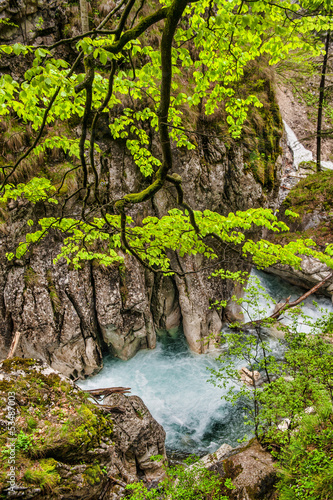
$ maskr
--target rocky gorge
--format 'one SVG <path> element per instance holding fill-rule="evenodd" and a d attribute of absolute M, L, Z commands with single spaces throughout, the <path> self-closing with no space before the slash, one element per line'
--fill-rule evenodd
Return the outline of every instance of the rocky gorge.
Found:
<path fill-rule="evenodd" d="M 216 263 L 201 255 L 185 256 L 177 251 L 169 251 L 172 269 L 179 273 L 169 277 L 150 272 L 132 256 L 118 249 L 125 262 L 107 267 L 90 260 L 79 270 L 62 260 L 54 262 L 63 245 L 63 238 L 56 230 L 22 257 L 8 260 L 7 256 L 26 235 L 28 220 L 35 224 L 41 217 L 60 214 L 39 202 L 34 206 L 21 198 L 0 209 L 0 366 L 1 445 L 6 448 L 6 392 L 15 386 L 16 423 L 19 427 L 17 476 L 20 484 L 12 495 L 5 486 L 7 470 L 0 477 L 2 497 L 66 499 L 75 498 L 123 498 L 126 484 L 141 480 L 154 487 L 163 476 L 166 457 L 165 430 L 144 397 L 150 387 L 141 371 L 126 368 L 134 383 L 143 388 L 142 397 L 113 394 L 101 401 L 92 401 L 82 380 L 101 372 L 104 363 L 143 359 L 140 355 L 155 350 L 157 361 L 150 358 L 147 363 L 163 363 L 159 338 L 175 339 L 182 332 L 190 349 L 176 352 L 178 357 L 210 356 L 216 348 L 215 339 L 225 325 L 240 318 L 239 309 L 230 299 L 233 294 L 242 295 L 241 287 L 210 274 L 222 265 L 229 271 L 250 271 L 250 264 L 239 258 L 226 245 L 212 244 L 218 256 Z M 291 234 L 272 237 L 272 241 L 284 242 L 302 232 L 317 238 L 318 245 L 331 242 L 331 175 L 328 171 L 315 176 L 311 162 L 296 165 L 287 126 L 283 126 L 282 117 L 286 120 L 289 96 L 282 98 L 273 71 L 260 64 L 249 69 L 242 83 L 256 92 L 264 108 L 250 110 L 240 139 L 235 140 L 226 133 L 224 112 L 220 111 L 213 117 L 196 116 L 195 150 L 173 147 L 173 175 L 181 175 L 185 201 L 197 210 L 211 210 L 221 214 L 261 207 L 280 211 L 283 221 L 285 208 L 300 209 L 301 219 L 291 223 Z M 0 25 L 0 43 L 52 44 L 62 37 L 74 37 L 80 33 L 79 7 L 76 2 L 19 0 L 1 2 L 0 17 L 8 21 Z M 228 444 L 203 459 L 207 467 L 232 480 L 235 488 L 230 497 L 236 500 L 269 500 L 275 498 L 276 470 L 271 456 L 255 441 L 233 449 Z M 100 120 L 96 141 L 101 151 L 99 170 L 102 199 L 109 204 L 117 198 L 146 187 L 150 182 L 138 170 L 122 139 L 112 140 L 108 126 L 110 115 Z M 277 265 L 266 270 L 306 289 L 326 278 L 330 270 L 306 257 L 300 271 Z M 32 132 L 10 116 L 1 121 L 3 155 L 13 158 L 31 144 Z M 128 213 L 139 225 L 146 216 L 161 217 L 177 204 L 177 192 L 173 186 L 160 190 L 152 199 L 130 209 Z M 47 164 L 53 176 L 66 164 L 69 156 L 58 150 L 40 156 L 36 164 L 24 166 L 16 180 L 21 181 L 40 174 Z M 210 416 L 220 410 L 209 401 L 208 392 L 198 418 L 213 429 L 205 438 L 211 447 L 217 447 L 218 424 Z M 21 80 L 30 58 L 17 61 L 3 53 L 0 62 L 0 71 Z M 167 383 L 181 389 L 175 352 L 162 352 L 169 358 L 166 370 Z M 191 429 L 200 423 L 172 420 L 169 413 L 170 428 L 182 427 L 190 447 L 196 437 Z M 74 174 L 65 184 L 63 195 L 75 192 L 79 178 Z M 79 214 L 84 200 L 78 196 L 68 204 L 68 210 Z M 150 130 L 150 149 L 160 156 L 160 145 Z M 81 124 L 74 121 L 68 125 L 77 138 L 82 132 Z M 74 58 L 70 48 L 61 48 L 58 53 L 67 60 Z M 254 240 L 269 236 L 260 229 L 250 230 Z M 322 291 L 331 298 L 333 286 L 329 281 Z M 97 6 L 107 13 L 112 1 Z M 224 308 L 211 307 L 219 301 L 228 301 Z M 90 17 L 99 15 L 93 3 L 90 8 Z M 233 429 L 233 445 L 242 429 Z M 198 365 L 193 365 L 189 377 L 195 378 Z M 194 394 L 190 405 L 200 406 Z M 163 457 L 158 462 L 150 460 L 155 454 Z M 309 189 L 317 194 L 315 198 L 307 197 Z M 244 415 L 238 407 L 237 420 Z M 187 396 L 182 394 L 184 409 Z"/>
<path fill-rule="evenodd" d="M 80 271 L 72 270 L 62 261 L 55 266 L 52 261 L 59 253 L 62 243 L 57 234 L 52 235 L 28 256 L 8 263 L 5 256 L 21 238 L 27 218 L 38 220 L 40 207 L 33 212 L 27 204 L 18 201 L 11 204 L 2 225 L 0 239 L 1 263 L 0 283 L 1 297 L 1 321 L 0 356 L 5 358 L 16 332 L 20 332 L 20 340 L 15 353 L 19 356 L 40 357 L 56 369 L 75 378 L 87 376 L 97 372 L 102 366 L 103 353 L 108 352 L 122 359 L 129 359 L 141 348 L 154 348 L 156 344 L 156 330 L 172 330 L 182 324 L 185 336 L 192 350 L 200 353 L 207 349 L 205 339 L 209 334 L 218 335 L 227 312 L 209 308 L 211 302 L 228 299 L 233 293 L 232 285 L 217 278 L 208 279 L 216 264 L 205 262 L 201 256 L 181 257 L 176 253 L 172 256 L 172 266 L 177 270 L 188 273 L 184 278 L 155 276 L 142 268 L 132 256 L 125 255 L 125 265 L 104 269 L 89 263 Z M 174 171 L 183 178 L 185 200 L 199 210 L 209 209 L 226 215 L 230 212 L 260 206 L 275 209 L 283 158 L 280 142 L 283 131 L 282 124 L 272 86 L 268 76 L 263 73 L 264 84 L 260 83 L 258 94 L 264 104 L 263 110 L 249 115 L 247 135 L 240 141 L 226 143 L 218 138 L 206 140 L 199 135 L 197 149 L 190 151 L 179 149 L 175 152 Z M 58 38 L 60 30 L 69 25 L 73 36 L 77 30 L 73 15 L 73 8 L 57 7 L 56 2 L 46 13 L 42 5 L 21 3 L 14 10 L 4 3 L 2 13 L 20 26 L 19 30 L 3 27 L 3 40 L 35 40 L 49 42 Z M 136 189 L 144 182 L 122 142 L 113 141 L 102 123 L 99 130 L 99 143 L 103 151 L 102 182 L 108 200 Z M 176 191 L 164 189 L 140 209 L 133 209 L 131 216 L 140 221 L 147 215 L 163 216 L 176 202 Z M 221 247 L 218 251 L 230 270 L 247 267 L 242 261 L 236 262 L 234 257 Z M 264 167 L 260 154 L 271 158 L 269 165 Z M 211 125 L 202 118 L 201 128 L 210 131 Z M 9 59 L 3 58 L 3 71 L 9 71 Z M 41 15 L 44 20 L 43 29 L 35 28 Z M 248 159 L 252 149 L 259 152 L 254 159 Z M 256 86 L 255 78 L 250 85 Z"/>

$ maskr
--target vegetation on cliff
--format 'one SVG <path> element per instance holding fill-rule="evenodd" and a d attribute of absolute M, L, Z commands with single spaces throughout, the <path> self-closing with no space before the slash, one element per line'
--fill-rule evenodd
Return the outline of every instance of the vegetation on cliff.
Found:
<path fill-rule="evenodd" d="M 237 322 L 230 325 L 230 332 L 221 334 L 226 347 L 219 357 L 221 368 L 217 370 L 210 370 L 212 374 L 211 382 L 229 390 L 223 398 L 234 403 L 241 400 L 246 410 L 246 417 L 258 440 L 264 447 L 269 449 L 277 460 L 276 464 L 279 481 L 277 485 L 278 498 L 282 500 L 291 500 L 300 498 L 304 500 L 325 500 L 333 496 L 332 472 L 333 434 L 332 428 L 333 414 L 333 355 L 332 330 L 333 318 L 332 314 L 325 315 L 315 322 L 310 318 L 305 316 L 299 308 L 289 309 L 289 326 L 268 315 L 268 311 L 273 306 L 280 307 L 266 294 L 258 281 L 254 281 L 244 292 L 244 297 L 236 300 L 243 310 L 249 314 L 249 321 L 245 323 Z M 240 359 L 246 364 L 246 369 L 239 369 Z M 275 346 L 269 340 L 270 336 L 275 337 Z M 280 344 L 277 350 L 276 342 Z"/>
<path fill-rule="evenodd" d="M 286 210 L 291 210 L 299 215 L 290 225 L 290 231 L 273 238 L 283 243 L 294 240 L 296 240 L 302 235 L 306 238 L 310 238 L 322 249 L 333 242 L 333 214 L 332 210 L 333 200 L 333 172 L 329 170 L 324 172 L 314 173 L 310 173 L 307 177 L 300 180 L 291 190 L 289 194 L 283 203 L 281 213 Z"/>
<path fill-rule="evenodd" d="M 212 116 L 222 108 L 230 137 L 239 138 L 250 108 L 261 108 L 259 82 L 245 89 L 239 83 L 246 78 L 253 62 L 263 57 L 271 65 L 286 57 L 290 51 L 301 47 L 314 54 L 321 54 L 322 44 L 312 33 L 329 29 L 331 20 L 329 12 L 307 2 L 271 4 L 265 0 L 254 2 L 191 2 L 176 0 L 171 2 L 142 6 L 133 1 L 124 1 L 88 32 L 58 41 L 52 45 L 3 45 L 0 50 L 8 58 L 32 58 L 32 64 L 21 83 L 6 74 L 1 79 L 1 113 L 18 117 L 31 131 L 29 142 L 17 158 L 2 166 L 1 203 L 19 199 L 44 206 L 46 216 L 29 218 L 28 224 L 32 229 L 20 243 L 17 249 L 7 253 L 8 260 L 21 258 L 50 232 L 59 231 L 65 238 L 60 256 L 79 269 L 83 261 L 94 260 L 105 265 L 121 263 L 120 248 L 136 257 L 142 265 L 154 272 L 171 273 L 168 250 L 178 251 L 180 255 L 200 253 L 210 258 L 216 257 L 213 243 L 232 245 L 236 254 L 251 258 L 259 266 L 281 261 L 296 265 L 300 262 L 296 254 L 313 252 L 308 242 L 300 241 L 283 249 L 267 241 L 258 243 L 243 236 L 255 224 L 276 231 L 282 227 L 271 212 L 259 209 L 224 217 L 207 210 L 200 212 L 184 200 L 181 177 L 174 171 L 172 146 L 194 149 L 198 139 L 206 134 L 193 127 L 193 117 Z M 140 189 L 120 197 L 106 198 L 103 177 L 103 153 L 96 140 L 100 124 L 107 114 L 111 136 L 124 142 L 143 178 Z M 279 117 L 266 112 L 256 117 L 255 144 L 247 162 L 260 182 L 270 188 L 274 182 L 274 164 L 279 148 Z M 61 176 L 56 181 L 51 171 L 18 185 L 21 170 L 26 162 L 57 150 L 68 156 Z M 176 192 L 177 206 L 162 218 L 147 216 L 137 225 L 129 212 L 133 208 L 152 199 L 162 189 L 168 186 Z M 72 65 L 58 56 L 59 47 L 69 47 L 78 55 Z M 62 190 L 75 171 L 77 189 L 68 195 Z M 80 123 L 79 139 L 70 134 L 71 126 Z M 73 212 L 73 199 L 80 200 L 80 214 Z M 329 256 L 315 253 L 316 257 L 330 263 Z M 55 135 L 49 125 L 56 126 L 61 132 Z M 160 44 L 154 43 L 154 34 Z"/>

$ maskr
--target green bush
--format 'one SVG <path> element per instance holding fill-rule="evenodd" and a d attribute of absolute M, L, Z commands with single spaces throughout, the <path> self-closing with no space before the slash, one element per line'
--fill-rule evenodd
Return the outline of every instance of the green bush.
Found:
<path fill-rule="evenodd" d="M 226 492 L 234 488 L 230 479 L 223 479 L 216 473 L 208 470 L 199 461 L 191 465 L 179 466 L 166 468 L 166 476 L 159 484 L 157 489 L 148 490 L 144 484 L 138 483 L 127 485 L 126 489 L 131 492 L 130 500 L 157 500 L 161 498 L 166 498 L 169 500 L 228 500 L 229 496 L 224 495 Z"/>
<path fill-rule="evenodd" d="M 280 476 L 280 480 L 278 486 L 279 496 L 279 500 L 331 500 L 333 497 L 333 415 L 330 408 L 323 410 L 319 415 L 303 417 L 302 422 L 297 432 L 293 434 L 289 445 L 285 447 L 279 454 Z"/>

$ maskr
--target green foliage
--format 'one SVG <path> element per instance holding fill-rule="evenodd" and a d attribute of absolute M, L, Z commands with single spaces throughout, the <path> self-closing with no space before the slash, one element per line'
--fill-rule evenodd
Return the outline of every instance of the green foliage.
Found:
<path fill-rule="evenodd" d="M 292 436 L 290 444 L 285 447 L 279 455 L 280 480 L 278 485 L 279 497 L 282 500 L 325 500 L 333 497 L 333 427 L 332 423 L 333 415 L 330 408 L 321 408 L 316 416 L 304 416 L 297 432 Z"/>
<path fill-rule="evenodd" d="M 15 447 L 17 450 L 21 450 L 25 452 L 29 451 L 31 449 L 33 440 L 32 437 L 26 434 L 22 431 L 20 431 L 17 436 L 17 438 L 15 442 Z"/>
<path fill-rule="evenodd" d="M 226 500 L 229 498 L 224 494 L 229 490 L 235 489 L 230 479 L 223 479 L 215 472 L 208 470 L 198 461 L 191 465 L 171 467 L 166 467 L 166 477 L 159 483 L 158 488 L 149 490 L 141 483 L 136 483 L 127 485 L 126 490 L 131 492 L 130 496 L 131 500 L 157 500 L 161 498 L 161 492 L 163 497 L 172 500 Z"/>
<path fill-rule="evenodd" d="M 209 258 L 217 256 L 207 242 L 208 235 L 215 234 L 221 241 L 239 246 L 244 256 L 252 256 L 253 261 L 259 268 L 279 262 L 299 266 L 300 254 L 311 255 L 331 266 L 330 256 L 314 251 L 312 242 L 305 240 L 282 248 L 265 241 L 245 241 L 244 233 L 254 225 L 275 231 L 282 228 L 271 212 L 262 210 L 231 214 L 226 219 L 209 211 L 194 212 L 175 209 L 158 221 L 149 216 L 139 225 L 125 215 L 125 208 L 149 199 L 169 181 L 166 174 L 172 169 L 170 138 L 176 147 L 190 150 L 196 147 L 194 123 L 200 114 L 213 115 L 223 107 L 229 135 L 235 140 L 241 137 L 242 128 L 250 111 L 262 108 L 267 126 L 254 150 L 253 168 L 260 183 L 271 188 L 274 184 L 274 159 L 277 153 L 276 120 L 265 115 L 265 103 L 260 102 L 257 93 L 261 83 L 244 93 L 238 90 L 249 67 L 261 57 L 271 65 L 277 64 L 298 48 L 314 56 L 322 53 L 322 43 L 312 35 L 331 28 L 332 20 L 323 8 L 318 16 L 317 5 L 307 0 L 292 1 L 280 0 L 274 3 L 264 0 L 253 2 L 234 0 L 226 2 L 222 0 L 193 2 L 163 0 L 159 11 L 147 5 L 148 14 L 139 9 L 135 16 L 129 7 L 127 23 L 119 26 L 117 17 L 108 20 L 115 29 L 74 37 L 75 49 L 83 56 L 82 73 L 69 69 L 68 62 L 54 57 L 52 48 L 47 46 L 1 45 L 0 50 L 9 57 L 30 55 L 34 58 L 31 66 L 18 82 L 8 74 L 0 77 L 0 114 L 15 116 L 34 131 L 36 140 L 28 151 L 12 165 L 5 165 L 0 201 L 4 204 L 22 198 L 31 203 L 59 203 L 66 190 L 64 183 L 74 157 L 80 159 L 83 181 L 78 187 L 84 206 L 81 216 L 61 212 L 61 216 L 43 218 L 16 250 L 7 253 L 8 260 L 19 259 L 52 230 L 57 230 L 65 236 L 64 246 L 57 260 L 62 257 L 78 269 L 84 261 L 94 260 L 104 265 L 120 264 L 119 249 L 133 254 L 145 265 L 170 274 L 168 250 L 178 250 L 180 255 L 200 253 Z M 95 139 L 95 126 L 101 114 L 110 117 L 108 125 L 113 138 L 126 140 L 126 147 L 143 178 L 152 183 L 140 193 L 126 195 L 112 207 L 106 209 L 100 195 L 101 171 L 95 164 L 102 153 Z M 16 186 L 10 178 L 26 156 L 30 158 L 57 149 L 66 155 L 67 170 L 63 173 L 58 193 L 52 183 L 50 171 Z M 83 124 L 80 138 L 54 130 L 69 122 Z M 170 33 L 163 38 L 168 46 L 166 51 L 152 42 L 152 30 L 159 37 L 171 27 Z M 159 133 L 162 158 L 152 139 Z M 96 208 L 85 212 L 92 198 Z M 165 29 L 156 23 L 166 18 Z M 93 132 L 89 141 L 87 131 L 88 127 Z M 167 84 L 165 78 L 172 74 L 172 80 Z M 185 128 L 185 123 L 190 123 L 192 131 Z M 37 29 L 44 23 L 39 19 Z M 306 8 L 307 16 L 300 15 Z M 163 107 L 166 116 L 160 116 Z"/>
<path fill-rule="evenodd" d="M 60 475 L 56 471 L 57 462 L 53 458 L 41 460 L 37 466 L 27 469 L 24 474 L 24 479 L 27 483 L 39 486 L 43 489 L 52 490 L 56 485 L 60 483 L 61 479 Z"/>
<path fill-rule="evenodd" d="M 270 447 L 277 460 L 280 480 L 278 487 L 280 500 L 326 500 L 332 497 L 333 409 L 333 346 L 332 342 L 333 330 L 333 313 L 327 314 L 314 323 L 298 309 L 291 309 L 287 312 L 292 322 L 287 326 L 280 323 L 278 327 L 284 335 L 281 345 L 285 353 L 278 361 L 273 354 L 266 332 L 276 321 L 268 317 L 268 311 L 274 303 L 261 287 L 258 281 L 253 281 L 241 299 L 234 298 L 248 314 L 250 321 L 244 325 L 238 324 L 229 325 L 231 331 L 221 336 L 227 347 L 217 359 L 221 362 L 221 369 L 212 371 L 211 382 L 227 389 L 225 399 L 234 403 L 241 399 L 246 411 L 246 419 L 255 433 L 259 441 Z M 245 364 L 251 373 L 246 385 L 238 369 Z M 312 327 L 310 332 L 305 334 L 302 330 L 304 326 Z M 260 380 L 254 376 L 254 369 L 262 375 Z"/>

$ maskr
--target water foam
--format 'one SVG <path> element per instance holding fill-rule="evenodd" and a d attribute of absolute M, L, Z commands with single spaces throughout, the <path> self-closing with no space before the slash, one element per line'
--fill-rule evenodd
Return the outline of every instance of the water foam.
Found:
<path fill-rule="evenodd" d="M 154 417 L 166 430 L 166 443 L 168 450 L 201 454 L 215 451 L 223 442 L 236 446 L 238 439 L 249 433 L 249 429 L 243 422 L 244 412 L 242 402 L 235 407 L 220 398 L 225 391 L 206 382 L 210 375 L 207 368 L 220 368 L 213 354 L 198 355 L 190 351 L 180 330 L 174 339 L 165 334 L 160 336 L 155 350 L 143 350 L 138 352 L 135 357 L 127 361 L 106 357 L 104 367 L 100 373 L 80 383 L 81 388 L 96 388 L 118 386 L 131 387 L 132 393 L 141 397 Z M 276 300 L 284 299 L 290 295 L 293 299 L 300 296 L 304 291 L 288 284 L 277 277 L 258 271 L 253 271 L 265 289 Z M 315 318 L 322 314 L 312 305 L 312 297 L 305 301 L 305 312 Z M 319 305 L 333 311 L 332 305 L 329 299 L 324 297 L 315 297 Z M 277 343 L 272 343 L 272 347 L 278 348 Z M 241 362 L 239 367 L 245 363 Z"/>

